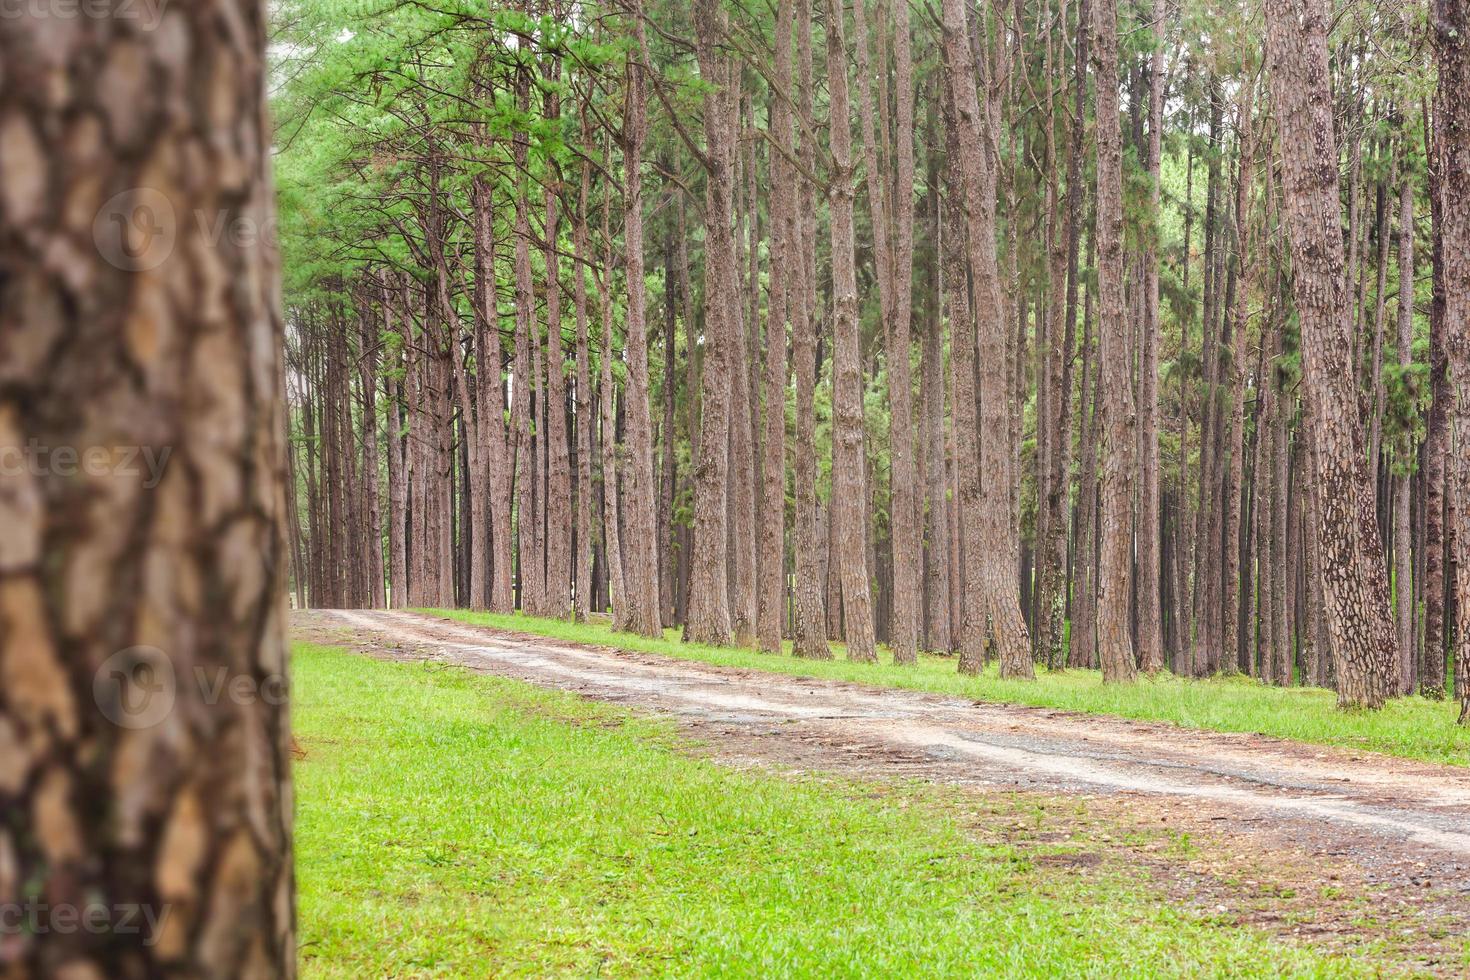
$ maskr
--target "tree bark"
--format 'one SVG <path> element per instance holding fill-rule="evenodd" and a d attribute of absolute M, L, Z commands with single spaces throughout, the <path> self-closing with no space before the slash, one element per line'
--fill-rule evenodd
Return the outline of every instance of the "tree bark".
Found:
<path fill-rule="evenodd" d="M 1446 518 L 1449 490 L 1446 473 L 1451 436 L 1450 428 L 1454 395 L 1449 383 L 1442 229 L 1442 179 L 1444 162 L 1442 152 L 1441 125 L 1431 126 L 1426 107 L 1424 122 L 1431 221 L 1431 259 L 1433 274 L 1429 346 L 1429 390 L 1431 398 L 1424 450 L 1425 551 L 1423 592 L 1425 609 L 1424 626 L 1425 668 L 1420 687 L 1423 697 L 1439 700 L 1445 697 L 1447 643 L 1447 543 L 1454 529 Z"/>
<path fill-rule="evenodd" d="M 1432 11 L 1439 75 L 1440 138 L 1442 142 L 1441 223 L 1444 294 L 1444 332 L 1455 398 L 1453 420 L 1458 451 L 1451 455 L 1454 500 L 1461 509 L 1470 498 L 1470 455 L 1465 450 L 1470 437 L 1470 4 L 1465 0 L 1434 0 Z M 1461 628 L 1456 638 L 1455 692 L 1461 703 L 1460 724 L 1470 723 L 1470 629 Z M 1463 614 L 1470 610 L 1470 560 L 1459 560 L 1456 569 L 1457 607 Z"/>
<path fill-rule="evenodd" d="M 961 361 L 961 348 L 972 350 L 966 323 L 955 326 L 956 401 L 963 397 L 968 404 L 954 407 L 960 448 L 961 516 L 968 536 L 965 543 L 965 603 L 960 639 L 960 670 L 974 673 L 983 665 L 987 642 L 998 652 L 1002 677 L 1034 677 L 1027 628 L 1019 607 L 1019 580 L 1010 526 L 1012 467 L 1018 465 L 1010 456 L 1009 381 L 1007 351 L 1008 324 L 1001 296 L 995 248 L 995 219 L 999 93 L 995 77 L 988 78 L 984 117 L 974 82 L 977 76 L 964 0 L 945 0 L 942 10 L 944 74 L 954 117 L 949 146 L 957 161 L 968 233 L 967 253 L 978 322 L 979 397 L 983 435 L 963 420 L 976 398 L 970 389 L 974 360 Z M 966 453 L 978 435 L 981 443 L 974 455 Z"/>
<path fill-rule="evenodd" d="M 877 661 L 866 549 L 863 428 L 863 379 L 860 359 L 853 207 L 855 177 L 851 151 L 851 121 L 847 87 L 847 57 L 841 0 L 826 0 L 826 25 L 832 171 L 829 187 L 834 317 L 832 506 L 842 595 L 844 633 L 849 661 Z"/>
<path fill-rule="evenodd" d="M 42 929 L 7 930 L 4 960 L 13 976 L 295 976 L 290 730 L 286 702 L 286 424 L 277 256 L 266 235 L 214 241 L 198 216 L 260 231 L 273 227 L 264 4 L 208 0 L 169 11 L 163 30 L 140 32 L 126 18 L 77 22 L 60 42 L 55 20 L 33 16 L 0 20 L 0 58 L 11 81 L 0 94 L 6 185 L 0 204 L 0 455 L 56 447 L 39 474 L 26 467 L 0 481 L 0 615 L 6 815 L 0 834 L 0 903 L 11 909 L 43 900 Z M 99 905 L 151 927 L 77 930 L 58 916 Z M 214 698 L 195 675 L 252 683 L 263 696 Z M 66 472 L 61 446 L 76 454 L 87 475 Z M 80 247 L 76 219 L 85 212 L 89 239 Z M 65 77 L 66 85 L 15 83 Z"/>
<path fill-rule="evenodd" d="M 697 456 L 695 507 L 695 545 L 692 563 L 688 621 L 685 626 L 686 640 L 713 645 L 728 645 L 732 637 L 726 573 L 727 541 L 728 409 L 730 402 L 732 331 L 729 313 L 737 302 L 735 252 L 731 223 L 734 161 L 733 111 L 728 91 L 730 67 L 727 58 L 719 52 L 726 30 L 725 16 L 718 0 L 696 0 L 694 7 L 697 57 L 701 76 L 711 90 L 705 95 L 704 120 L 708 174 L 706 190 L 705 333 L 705 359 L 703 368 L 700 447 Z"/>
<path fill-rule="evenodd" d="M 1304 388 L 1310 406 L 1317 462 L 1315 479 L 1320 495 L 1319 533 L 1328 625 L 1336 658 L 1339 705 L 1377 708 L 1392 693 L 1395 642 L 1383 552 L 1378 540 L 1372 494 L 1364 459 L 1363 434 L 1348 354 L 1353 344 L 1345 294 L 1343 249 L 1339 226 L 1339 192 L 1329 86 L 1325 4 L 1320 0 L 1267 0 L 1267 50 L 1273 97 L 1281 135 L 1285 191 L 1284 208 L 1290 238 L 1296 305 L 1301 322 Z"/>
<path fill-rule="evenodd" d="M 1130 355 L 1124 296 L 1121 123 L 1118 108 L 1118 41 L 1116 0 L 1095 0 L 1093 57 L 1096 77 L 1099 325 L 1102 476 L 1100 480 L 1101 527 L 1099 575 L 1096 585 L 1098 642 L 1105 682 L 1133 681 L 1137 670 L 1129 624 L 1130 506 L 1135 463 L 1136 421 L 1129 372 Z"/>
<path fill-rule="evenodd" d="M 1410 522 L 1411 484 L 1415 461 L 1413 431 L 1396 432 L 1395 445 L 1393 507 L 1393 537 L 1395 557 L 1395 588 L 1398 635 L 1398 693 L 1405 696 L 1413 691 L 1416 662 L 1415 647 L 1412 535 Z M 1414 201 L 1411 176 L 1406 166 L 1401 177 L 1398 270 L 1399 303 L 1396 341 L 1399 367 L 1406 369 L 1412 364 L 1412 345 L 1414 282 Z"/>
<path fill-rule="evenodd" d="M 630 631 L 652 638 L 663 635 L 658 596 L 658 561 L 655 510 L 657 494 L 653 463 L 651 408 L 649 398 L 642 192 L 642 150 L 647 128 L 644 66 L 649 60 L 642 15 L 642 0 L 626 0 L 640 64 L 630 60 L 627 70 L 627 98 L 623 134 L 623 152 L 625 181 L 624 226 L 627 290 L 626 346 L 627 382 L 623 397 L 627 416 L 627 458 L 623 473 L 627 523 L 625 583 L 628 590 L 623 599 L 628 609 L 621 618 Z"/>
<path fill-rule="evenodd" d="M 786 404 L 787 376 L 787 326 L 793 305 L 799 301 L 799 277 L 790 274 L 801 260 L 795 196 L 797 175 L 789 160 L 794 156 L 792 42 L 795 13 L 795 0 L 780 0 L 777 8 L 773 68 L 777 88 L 772 97 L 770 125 L 777 150 L 770 157 L 772 233 L 771 240 L 772 267 L 779 272 L 771 277 L 765 344 L 764 407 L 759 573 L 758 644 L 762 652 L 780 653 L 786 576 L 784 564 Z"/>
<path fill-rule="evenodd" d="M 1140 478 L 1137 532 L 1137 579 L 1138 659 L 1143 670 L 1153 674 L 1164 667 L 1161 608 L 1159 495 L 1160 479 L 1158 377 L 1161 327 L 1159 313 L 1159 259 L 1155 232 L 1148 237 L 1144 257 L 1144 319 L 1138 369 L 1140 377 Z M 1160 204 L 1163 114 L 1165 6 L 1163 0 L 1152 0 L 1151 20 L 1155 37 L 1149 67 L 1147 166 L 1150 184 L 1150 205 L 1156 221 Z"/>

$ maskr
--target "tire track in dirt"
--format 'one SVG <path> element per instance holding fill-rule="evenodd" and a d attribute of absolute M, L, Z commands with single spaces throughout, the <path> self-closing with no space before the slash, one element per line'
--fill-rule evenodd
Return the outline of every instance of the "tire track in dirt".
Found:
<path fill-rule="evenodd" d="M 957 698 L 734 669 L 497 632 L 398 611 L 341 611 L 328 614 L 346 627 L 429 652 L 432 658 L 632 707 L 756 731 L 772 742 L 766 755 L 780 763 L 781 741 L 809 737 L 867 747 L 877 757 L 886 749 L 931 759 L 928 776 L 1055 793 L 1133 793 L 1175 798 L 1233 810 L 1244 825 L 1293 823 L 1314 834 L 1330 827 L 1339 849 L 1406 848 L 1429 852 L 1452 877 L 1462 877 L 1470 854 L 1470 771 L 1268 740 L 1034 709 L 971 703 Z"/>

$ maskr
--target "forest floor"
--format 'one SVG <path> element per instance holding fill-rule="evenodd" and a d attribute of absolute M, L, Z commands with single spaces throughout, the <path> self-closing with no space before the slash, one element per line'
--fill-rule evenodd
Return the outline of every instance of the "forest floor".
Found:
<path fill-rule="evenodd" d="M 383 660 L 451 664 L 614 705 L 677 725 L 678 751 L 732 767 L 795 779 L 832 778 L 859 782 L 880 806 L 905 807 L 910 787 L 947 795 L 945 806 L 988 842 L 1014 849 L 1069 880 L 1119 874 L 1123 880 L 1142 882 L 1192 921 L 1261 933 L 1287 948 L 1349 958 L 1370 970 L 1464 977 L 1470 969 L 1470 769 L 1253 735 L 1195 731 L 1164 723 L 1127 720 L 736 668 L 511 633 L 400 612 L 351 611 L 295 614 L 295 638 L 349 649 Z"/>

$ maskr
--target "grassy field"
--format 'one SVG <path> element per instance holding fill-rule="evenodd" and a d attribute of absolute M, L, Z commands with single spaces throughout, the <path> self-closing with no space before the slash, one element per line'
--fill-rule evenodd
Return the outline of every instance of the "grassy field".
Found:
<path fill-rule="evenodd" d="M 614 633 L 604 621 L 576 624 L 558 620 L 452 610 L 425 610 L 429 613 L 469 623 L 722 665 L 966 696 L 979 700 L 1022 704 L 1146 720 L 1167 721 L 1188 727 L 1226 732 L 1256 733 L 1463 766 L 1470 765 L 1470 729 L 1456 725 L 1457 707 L 1453 702 L 1432 702 L 1416 697 L 1395 700 L 1378 712 L 1339 712 L 1333 692 L 1311 688 L 1274 688 L 1240 676 L 1195 681 L 1162 674 L 1131 685 L 1103 685 L 1099 671 L 1041 672 L 1035 682 L 1002 681 L 993 665 L 980 677 L 959 676 L 952 658 L 922 657 L 915 667 L 853 663 L 841 660 L 814 662 L 784 655 L 763 654 L 747 649 L 717 648 L 682 643 L 672 629 L 661 640 Z"/>
<path fill-rule="evenodd" d="M 1039 863 L 1036 851 L 986 843 L 961 827 L 953 810 L 913 789 L 878 799 L 850 784 L 735 772 L 679 753 L 672 730 L 609 707 L 442 665 L 384 663 L 324 647 L 297 645 L 293 662 L 294 725 L 303 754 L 295 771 L 302 966 L 311 977 L 625 975 L 814 976 L 1351 976 L 1369 969 L 1274 943 L 1263 934 L 1177 912 L 1138 875 L 1097 867 L 1079 871 Z"/>

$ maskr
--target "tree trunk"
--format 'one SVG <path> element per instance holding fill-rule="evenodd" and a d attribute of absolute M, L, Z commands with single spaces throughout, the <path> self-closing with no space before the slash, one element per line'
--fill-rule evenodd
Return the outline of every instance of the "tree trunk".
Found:
<path fill-rule="evenodd" d="M 1402 696 L 1411 693 L 1414 685 L 1415 647 L 1412 536 L 1410 521 L 1411 483 L 1415 461 L 1413 431 L 1396 432 L 1394 469 L 1395 483 L 1393 494 L 1396 614 L 1398 630 L 1398 691 Z M 1414 203 L 1411 175 L 1406 167 L 1401 179 L 1398 266 L 1399 304 L 1397 330 L 1398 365 L 1406 370 L 1412 363 L 1412 341 L 1414 286 Z"/>
<path fill-rule="evenodd" d="M 730 321 L 731 310 L 737 302 L 735 252 L 731 223 L 734 161 L 733 107 L 729 105 L 729 61 L 719 50 L 726 31 L 725 15 L 717 0 L 695 0 L 696 47 L 701 76 L 710 88 L 705 97 L 704 118 L 709 173 L 706 186 L 705 359 L 703 370 L 700 444 L 697 459 L 695 505 L 695 549 L 692 559 L 690 595 L 686 639 L 700 643 L 728 646 L 732 635 L 727 587 L 727 514 L 728 437 L 733 331 Z"/>
<path fill-rule="evenodd" d="M 1300 12 L 1291 0 L 1267 0 L 1267 49 L 1273 96 L 1281 135 L 1285 192 L 1284 207 L 1290 239 L 1296 306 L 1301 322 L 1304 389 L 1310 407 L 1317 460 L 1315 482 L 1319 488 L 1321 557 L 1328 624 L 1337 665 L 1339 705 L 1377 708 L 1392 693 L 1395 643 L 1383 552 L 1378 540 L 1372 494 L 1364 459 L 1363 435 L 1348 354 L 1352 347 L 1351 323 L 1345 302 L 1337 168 L 1321 164 L 1336 159 L 1328 75 L 1325 10 L 1322 0 L 1306 0 Z"/>
<path fill-rule="evenodd" d="M 0 457 L 27 453 L 27 446 L 67 447 L 104 472 L 79 479 L 54 456 L 42 472 L 7 473 L 0 499 L 0 664 L 4 664 L 5 821 L 0 833 L 0 902 L 10 911 L 42 900 L 40 928 L 6 930 L 6 970 L 15 976 L 295 976 L 290 735 L 286 696 L 286 422 L 276 253 L 263 236 L 213 243 L 195 216 L 219 217 L 222 227 L 272 228 L 264 4 L 207 2 L 170 12 L 167 30 L 149 33 L 97 21 L 57 36 L 54 22 L 30 16 L 0 20 L 0 54 L 9 78 L 67 78 L 66 85 L 9 84 L 0 95 L 6 134 L 5 195 L 0 210 L 0 350 Z M 129 918 L 97 931 L 60 916 L 100 906 Z M 214 698 L 197 673 L 235 690 L 245 681 L 258 696 Z M 79 208 L 96 230 L 96 248 L 75 243 Z M 168 284 L 189 284 L 186 303 L 166 300 Z"/>
<path fill-rule="evenodd" d="M 627 291 L 626 346 L 627 382 L 623 397 L 627 416 L 627 458 L 623 474 L 628 528 L 624 545 L 627 550 L 625 612 L 621 618 L 629 630 L 649 638 L 663 635 L 658 596 L 658 562 L 655 511 L 657 491 L 654 478 L 651 411 L 649 396 L 641 166 L 642 148 L 647 129 L 644 69 L 631 61 L 627 70 L 627 104 L 623 130 L 623 153 L 625 178 L 624 227 Z M 642 15 L 642 0 L 628 0 L 629 18 L 643 64 L 649 62 Z"/>
<path fill-rule="evenodd" d="M 1100 480 L 1101 528 L 1099 575 L 1096 585 L 1098 643 L 1106 682 L 1132 681 L 1137 669 L 1129 626 L 1130 512 L 1136 440 L 1136 422 L 1129 373 L 1130 354 L 1124 299 L 1121 127 L 1118 105 L 1118 41 L 1116 0 L 1096 0 L 1093 53 L 1096 77 L 1099 325 L 1102 475 Z"/>
<path fill-rule="evenodd" d="M 839 0 L 827 0 L 827 59 L 830 100 L 830 136 L 832 171 L 829 187 L 834 318 L 832 507 L 842 595 L 844 632 L 848 660 L 871 661 L 877 660 L 866 550 L 863 427 L 863 382 L 860 355 L 853 208 L 854 182 L 843 7 Z"/>
<path fill-rule="evenodd" d="M 1434 0 L 1432 19 L 1435 29 L 1439 75 L 1440 137 L 1442 144 L 1441 220 L 1445 337 L 1455 398 L 1453 424 L 1459 451 L 1453 453 L 1453 493 L 1457 508 L 1470 501 L 1470 457 L 1465 448 L 1470 439 L 1470 4 L 1465 0 Z M 1470 629 L 1460 628 L 1456 639 L 1455 692 L 1461 703 L 1460 724 L 1470 723 Z M 1463 615 L 1470 610 L 1470 560 L 1459 560 L 1456 569 L 1456 605 Z"/>
<path fill-rule="evenodd" d="M 1137 534 L 1138 622 L 1138 659 L 1143 670 L 1153 674 L 1164 667 L 1161 609 L 1159 494 L 1160 479 L 1158 378 L 1161 329 L 1159 310 L 1159 262 L 1154 235 L 1149 235 L 1144 256 L 1144 317 L 1138 369 L 1140 376 L 1140 447 Z M 1148 159 L 1151 210 L 1157 215 L 1160 204 L 1163 112 L 1165 6 L 1163 0 L 1152 0 L 1151 20 L 1155 39 L 1149 67 L 1148 115 L 1149 119 Z"/>
<path fill-rule="evenodd" d="M 978 326 L 980 429 L 963 421 L 976 397 L 970 389 L 974 360 L 960 361 L 962 348 L 971 349 L 966 322 L 955 327 L 956 401 L 963 397 L 968 404 L 955 407 L 955 423 L 960 439 L 961 516 L 968 536 L 965 545 L 965 608 L 960 636 L 961 670 L 975 673 L 983 663 L 987 642 L 995 645 L 1003 677 L 1031 678 L 1034 674 L 1027 629 L 1019 607 L 1019 586 L 1015 544 L 1010 530 L 1012 461 L 1007 348 L 1008 323 L 1000 293 L 995 238 L 999 82 L 988 77 L 984 114 L 973 81 L 977 76 L 964 0 L 945 0 L 942 7 L 944 74 L 954 117 L 950 144 L 957 163 L 968 230 L 967 248 Z M 981 445 L 973 455 L 967 452 L 978 435 Z"/>
<path fill-rule="evenodd" d="M 573 228 L 573 244 L 575 259 L 574 300 L 576 327 L 576 364 L 575 409 L 577 448 L 577 530 L 575 545 L 575 597 L 572 614 L 577 622 L 585 621 L 592 609 L 593 569 L 595 558 L 593 468 L 593 435 L 596 424 L 590 364 L 587 283 L 588 268 L 592 262 L 587 223 L 588 201 L 592 168 L 591 162 L 584 160 L 581 166 L 578 205 Z M 583 143 L 592 144 L 589 122 L 583 113 Z"/>
<path fill-rule="evenodd" d="M 1431 128 L 1426 109 L 1425 127 L 1431 228 L 1431 259 L 1433 274 L 1429 346 L 1429 391 L 1431 400 L 1424 449 L 1425 550 L 1423 591 L 1425 608 L 1424 625 L 1425 667 L 1419 690 L 1424 697 L 1439 700 L 1445 697 L 1447 641 L 1447 544 L 1453 529 L 1446 517 L 1449 492 L 1446 470 L 1451 439 L 1450 426 L 1454 395 L 1449 383 L 1443 250 L 1442 245 L 1442 125 Z"/>
<path fill-rule="evenodd" d="M 765 345 L 764 404 L 759 570 L 758 643 L 762 652 L 781 652 L 781 620 L 786 580 L 784 563 L 785 483 L 785 398 L 787 387 L 787 328 L 791 307 L 799 301 L 799 277 L 789 274 L 801 260 L 795 196 L 797 175 L 789 161 L 793 154 L 793 110 L 792 35 L 795 18 L 794 0 L 779 0 L 776 17 L 774 76 L 779 89 L 773 93 L 770 123 L 777 150 L 770 157 L 772 233 L 771 250 L 773 268 L 782 271 L 771 278 Z"/>

